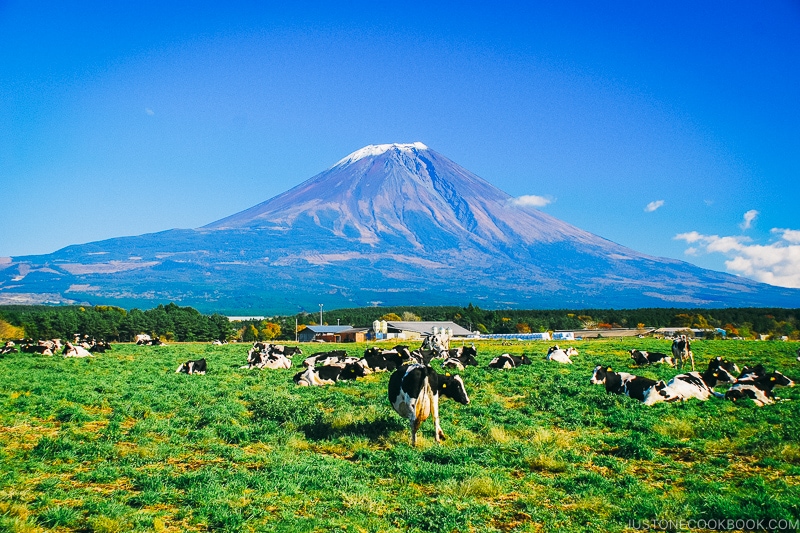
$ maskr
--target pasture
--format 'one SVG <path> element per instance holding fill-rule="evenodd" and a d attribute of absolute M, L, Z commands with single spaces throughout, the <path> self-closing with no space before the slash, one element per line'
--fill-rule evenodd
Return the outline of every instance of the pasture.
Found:
<path fill-rule="evenodd" d="M 178 344 L 166 346 L 115 345 L 112 351 L 86 360 L 14 354 L 0 360 L 0 531 L 126 532 L 151 531 L 433 532 L 632 531 L 657 521 L 671 521 L 679 530 L 716 520 L 784 521 L 795 525 L 800 519 L 800 387 L 775 390 L 785 401 L 763 407 L 717 400 L 648 406 L 588 383 L 596 364 L 653 378 L 668 379 L 678 372 L 663 365 L 634 369 L 628 348 L 669 352 L 669 341 L 648 339 L 574 341 L 580 352 L 569 366 L 543 360 L 549 343 L 476 343 L 480 365 L 461 371 L 472 403 L 464 406 L 445 398 L 439 403 L 446 442 L 434 444 L 432 419 L 421 425 L 416 448 L 410 448 L 408 426 L 390 407 L 386 396 L 388 373 L 317 388 L 296 387 L 291 380 L 304 358 L 299 355 L 290 370 L 241 370 L 249 345 Z M 800 364 L 795 360 L 798 343 L 738 341 L 696 341 L 693 350 L 701 372 L 711 357 L 722 355 L 741 365 L 760 363 L 800 381 Z M 511 370 L 487 370 L 488 361 L 503 352 L 529 355 L 534 364 Z M 209 361 L 207 375 L 174 374 L 179 362 L 204 357 Z M 302 345 L 304 353 L 337 348 L 361 356 L 365 344 L 325 345 Z"/>

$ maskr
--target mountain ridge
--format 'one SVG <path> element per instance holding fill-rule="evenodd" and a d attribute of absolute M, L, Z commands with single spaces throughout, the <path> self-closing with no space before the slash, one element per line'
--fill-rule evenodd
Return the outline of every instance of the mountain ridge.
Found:
<path fill-rule="evenodd" d="M 48 298 L 53 302 L 128 303 L 173 301 L 207 310 L 234 309 L 285 312 L 316 308 L 319 303 L 343 308 L 371 305 L 462 304 L 472 301 L 484 307 L 669 307 L 674 305 L 703 307 L 797 307 L 800 290 L 773 287 L 750 280 L 700 268 L 678 260 L 648 256 L 571 225 L 534 208 L 520 205 L 514 198 L 420 142 L 366 146 L 339 160 L 336 164 L 279 195 L 196 229 L 174 230 L 70 246 L 47 255 L 14 258 L 0 269 L 0 302 Z"/>

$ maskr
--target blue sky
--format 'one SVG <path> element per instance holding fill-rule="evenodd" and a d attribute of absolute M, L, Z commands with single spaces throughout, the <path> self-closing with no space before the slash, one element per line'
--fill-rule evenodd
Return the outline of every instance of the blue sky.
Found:
<path fill-rule="evenodd" d="M 525 7 L 510 3 L 298 3 L 278 7 L 254 3 L 88 2 L 0 1 L 0 183 L 5 201 L 0 214 L 0 257 L 47 253 L 71 244 L 177 228 L 199 227 L 272 197 L 333 165 L 347 154 L 369 144 L 420 141 L 516 197 L 524 197 L 555 217 L 634 249 L 780 285 L 800 287 L 800 2 L 794 0 L 758 2 L 563 2 Z"/>

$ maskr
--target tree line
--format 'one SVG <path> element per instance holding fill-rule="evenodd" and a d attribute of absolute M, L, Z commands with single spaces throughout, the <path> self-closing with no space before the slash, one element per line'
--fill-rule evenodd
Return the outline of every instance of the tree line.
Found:
<path fill-rule="evenodd" d="M 324 323 L 370 327 L 375 320 L 434 321 L 452 321 L 471 331 L 486 333 L 519 333 L 585 329 L 678 327 L 706 329 L 723 328 L 729 337 L 753 338 L 759 335 L 769 335 L 774 338 L 787 337 L 794 340 L 800 339 L 800 309 L 768 308 L 737 308 L 703 309 L 668 308 L 555 310 L 485 310 L 471 304 L 466 307 L 450 306 L 422 307 L 408 306 L 341 309 L 328 311 L 323 314 Z M 205 315 L 190 307 L 181 307 L 171 303 L 146 310 L 133 309 L 127 310 L 112 306 L 0 306 L 0 338 L 70 338 L 75 334 L 113 341 L 130 342 L 138 333 L 147 333 L 169 341 L 184 341 L 238 340 L 249 342 L 257 340 L 295 340 L 296 328 L 319 324 L 319 313 L 305 313 L 233 322 L 221 314 Z"/>
<path fill-rule="evenodd" d="M 59 307 L 37 306 L 0 306 L 0 321 L 22 330 L 25 337 L 36 339 L 60 338 L 70 339 L 77 334 L 110 341 L 127 342 L 134 340 L 136 334 L 145 333 L 171 342 L 225 340 L 233 336 L 235 329 L 227 317 L 219 314 L 205 315 L 190 307 L 181 307 L 171 303 L 147 310 L 132 309 L 128 311 L 116 306 L 73 306 Z"/>

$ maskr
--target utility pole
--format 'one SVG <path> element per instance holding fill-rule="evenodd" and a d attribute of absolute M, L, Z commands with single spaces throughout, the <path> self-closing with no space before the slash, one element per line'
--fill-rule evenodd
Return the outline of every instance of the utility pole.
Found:
<path fill-rule="evenodd" d="M 321 303 L 319 304 L 320 310 L 320 321 L 319 325 L 322 326 L 323 324 L 323 304 Z"/>
<path fill-rule="evenodd" d="M 298 342 L 298 319 L 296 316 L 295 321 L 295 342 Z"/>

